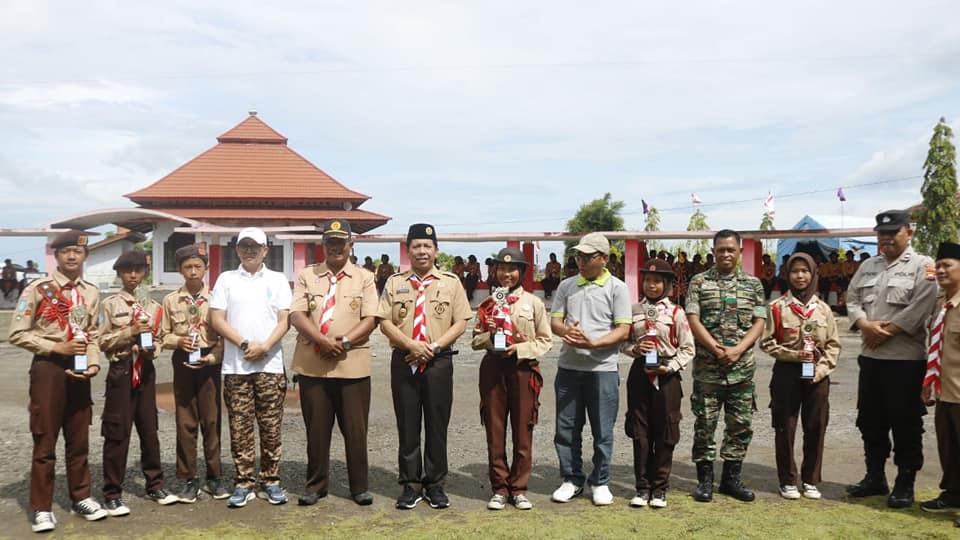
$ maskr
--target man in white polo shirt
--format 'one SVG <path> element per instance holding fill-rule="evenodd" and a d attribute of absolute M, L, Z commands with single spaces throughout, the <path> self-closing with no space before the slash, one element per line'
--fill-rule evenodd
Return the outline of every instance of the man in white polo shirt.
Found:
<path fill-rule="evenodd" d="M 288 318 L 292 295 L 288 281 L 283 274 L 266 268 L 263 262 L 269 250 L 265 233 L 257 228 L 245 228 L 238 236 L 236 250 L 242 264 L 238 269 L 223 273 L 216 282 L 211 298 L 210 313 L 212 326 L 225 340 L 222 370 L 224 377 L 223 394 L 228 414 L 232 455 L 236 468 L 235 489 L 228 501 L 229 507 L 243 507 L 253 498 L 256 484 L 261 484 L 260 496 L 272 504 L 282 504 L 288 501 L 286 494 L 280 485 L 279 465 L 281 454 L 281 427 L 287 383 L 280 342 L 288 329 Z M 255 419 L 259 427 L 261 447 L 259 482 L 255 476 L 256 446 L 254 427 Z"/>

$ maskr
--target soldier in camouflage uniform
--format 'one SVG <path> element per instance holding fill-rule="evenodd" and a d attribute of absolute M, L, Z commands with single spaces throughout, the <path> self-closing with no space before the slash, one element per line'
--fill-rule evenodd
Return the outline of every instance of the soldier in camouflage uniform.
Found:
<path fill-rule="evenodd" d="M 740 253 L 740 236 L 734 231 L 726 229 L 716 233 L 713 242 L 713 251 L 716 258 L 716 266 L 692 278 L 688 289 L 686 311 L 697 345 L 694 361 L 691 407 L 696 418 L 692 457 L 697 466 L 698 484 L 693 496 L 698 502 L 712 501 L 716 446 L 714 435 L 722 406 L 724 410 L 725 431 L 720 456 L 725 461 L 719 491 L 746 502 L 754 500 L 754 494 L 743 486 L 741 479 L 742 463 L 752 436 L 752 414 L 755 408 L 755 388 L 753 380 L 755 369 L 753 345 L 762 336 L 766 314 L 763 290 L 760 280 L 737 269 Z"/>

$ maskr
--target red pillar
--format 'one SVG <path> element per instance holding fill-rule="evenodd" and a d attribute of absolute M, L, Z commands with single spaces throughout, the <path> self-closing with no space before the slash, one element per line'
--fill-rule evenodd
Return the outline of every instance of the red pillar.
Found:
<path fill-rule="evenodd" d="M 308 244 L 301 242 L 294 242 L 293 247 L 293 272 L 296 276 L 302 268 L 303 269 L 307 265 L 308 249 L 309 248 Z"/>
<path fill-rule="evenodd" d="M 54 249 L 50 247 L 49 242 L 53 240 L 50 238 L 45 246 L 45 258 L 43 270 L 49 275 L 53 274 L 54 270 L 56 270 L 58 266 L 56 258 L 56 253 Z"/>
<path fill-rule="evenodd" d="M 399 259 L 399 264 L 395 271 L 401 272 L 406 271 L 410 266 L 407 244 L 405 241 L 401 241 L 399 246 L 400 250 Z"/>
<path fill-rule="evenodd" d="M 222 261 L 221 252 L 222 247 L 217 243 L 211 243 L 208 250 L 209 262 L 209 288 L 213 288 L 221 272 L 221 259 Z"/>
<path fill-rule="evenodd" d="M 755 239 L 744 239 L 742 247 L 742 268 L 744 273 L 755 276 L 761 275 L 762 253 L 762 242 Z"/>
<path fill-rule="evenodd" d="M 533 292 L 535 286 L 540 285 L 534 281 L 535 268 L 534 257 L 534 246 L 532 242 L 525 242 L 522 246 L 522 252 L 527 263 L 528 269 L 522 285 L 525 290 Z"/>
<path fill-rule="evenodd" d="M 325 253 L 324 255 L 322 244 L 317 243 L 313 245 L 313 263 L 317 264 L 321 263 L 325 261 Z"/>
<path fill-rule="evenodd" d="M 645 258 L 645 243 L 634 239 L 625 239 L 624 260 L 624 273 L 625 281 L 630 292 L 631 303 L 635 303 L 639 301 L 640 295 L 640 289 L 639 270 Z"/>

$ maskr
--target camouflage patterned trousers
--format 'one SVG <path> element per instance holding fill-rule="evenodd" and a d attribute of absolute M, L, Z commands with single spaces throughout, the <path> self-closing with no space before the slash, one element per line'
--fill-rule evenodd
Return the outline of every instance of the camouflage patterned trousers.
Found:
<path fill-rule="evenodd" d="M 259 429 L 260 445 L 260 461 L 259 484 L 266 486 L 280 484 L 279 466 L 281 455 L 281 433 L 283 412 L 287 383 L 285 374 L 256 373 L 247 375 L 224 375 L 223 393 L 229 420 L 231 452 L 236 468 L 235 486 L 249 489 L 255 487 L 255 472 L 256 451 L 254 429 L 255 420 Z"/>
<path fill-rule="evenodd" d="M 716 457 L 715 433 L 720 415 L 721 406 L 724 410 L 725 430 L 720 455 L 723 460 L 734 461 L 743 461 L 752 437 L 752 416 L 755 409 L 755 386 L 752 380 L 733 385 L 724 385 L 705 383 L 694 380 L 691 401 L 691 408 L 695 418 L 695 425 L 692 458 L 694 462 L 707 461 L 715 461 Z"/>

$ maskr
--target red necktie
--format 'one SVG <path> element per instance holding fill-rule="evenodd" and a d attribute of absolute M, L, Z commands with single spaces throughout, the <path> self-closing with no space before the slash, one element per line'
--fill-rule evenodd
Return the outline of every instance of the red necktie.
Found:
<path fill-rule="evenodd" d="M 345 272 L 341 271 L 335 276 L 331 273 L 329 277 L 329 287 L 325 299 L 320 319 L 320 332 L 326 336 L 329 330 L 336 302 L 336 293 L 337 283 L 345 277 Z M 314 350 L 319 353 L 319 345 L 314 344 Z"/>
<path fill-rule="evenodd" d="M 432 276 L 428 276 L 422 280 L 414 274 L 410 279 L 414 286 L 417 287 L 417 295 L 415 301 L 413 334 L 412 338 L 419 341 L 426 342 L 427 338 L 425 318 L 425 289 L 436 279 Z M 425 368 L 425 364 L 421 363 L 418 371 L 423 372 Z"/>
<path fill-rule="evenodd" d="M 947 302 L 942 308 L 938 314 L 932 331 L 926 367 L 926 373 L 923 382 L 924 387 L 932 383 L 936 393 L 939 394 L 941 389 L 941 366 L 943 338 L 944 334 L 943 329 L 945 316 L 948 311 L 954 307 L 951 302 Z"/>

